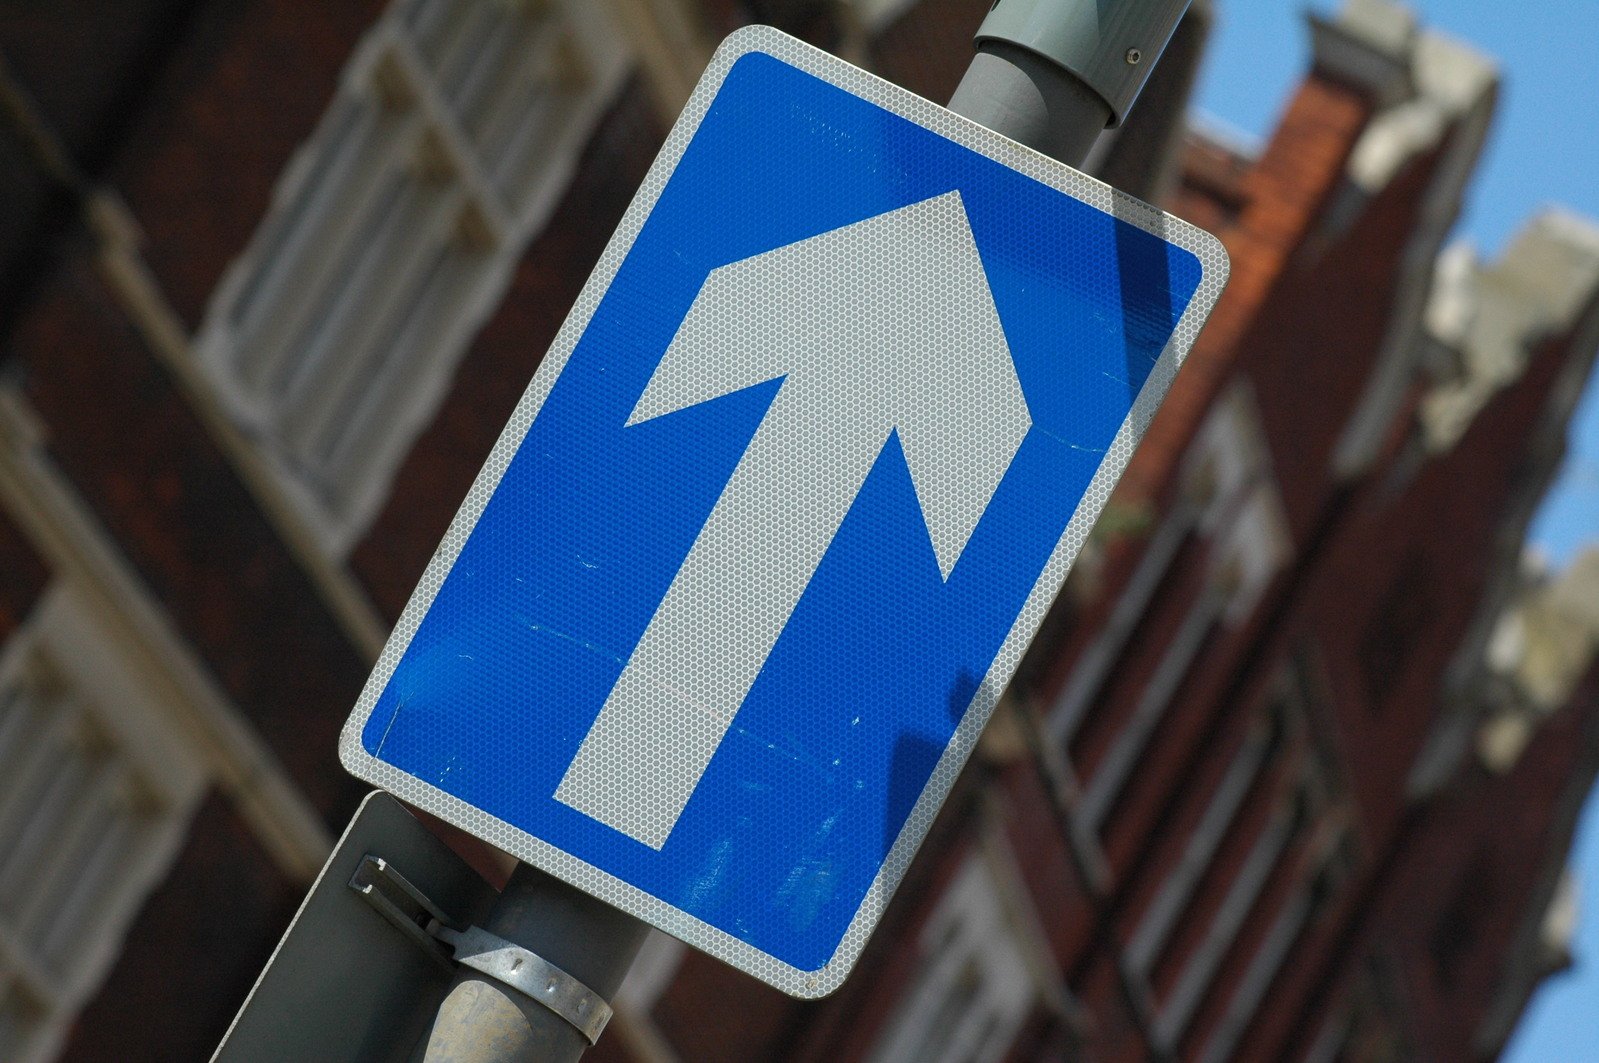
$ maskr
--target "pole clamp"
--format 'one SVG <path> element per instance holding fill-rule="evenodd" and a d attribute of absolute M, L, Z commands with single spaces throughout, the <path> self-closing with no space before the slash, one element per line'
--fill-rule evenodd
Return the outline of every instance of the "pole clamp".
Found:
<path fill-rule="evenodd" d="M 454 961 L 516 990 L 554 1012 L 582 1033 L 591 1045 L 595 1044 L 611 1017 L 613 1011 L 606 1001 L 579 980 L 533 952 L 475 926 L 460 931 L 441 926 L 435 936 L 454 947 Z"/>
<path fill-rule="evenodd" d="M 590 1045 L 596 1044 L 614 1011 L 603 998 L 578 979 L 533 952 L 474 925 L 457 924 L 386 860 L 367 854 L 349 880 L 349 886 L 426 953 L 445 966 L 463 965 L 512 989 L 558 1015 L 583 1035 Z"/>

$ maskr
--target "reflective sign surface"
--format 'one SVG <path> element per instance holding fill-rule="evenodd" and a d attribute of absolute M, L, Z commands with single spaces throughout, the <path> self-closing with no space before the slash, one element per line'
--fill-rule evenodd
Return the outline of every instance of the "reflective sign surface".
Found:
<path fill-rule="evenodd" d="M 1225 255 L 1210 236 L 769 28 L 736 33 L 719 51 L 424 577 L 347 726 L 340 753 L 351 771 L 792 994 L 814 997 L 835 989 L 859 954 L 1225 279 Z"/>

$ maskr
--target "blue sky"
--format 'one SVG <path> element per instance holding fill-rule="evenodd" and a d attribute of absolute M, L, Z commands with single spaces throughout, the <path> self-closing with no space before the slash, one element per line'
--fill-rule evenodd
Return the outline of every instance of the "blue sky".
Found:
<path fill-rule="evenodd" d="M 1504 85 L 1495 127 L 1470 192 L 1457 234 L 1471 240 L 1485 257 L 1494 259 L 1525 220 L 1542 206 L 1555 202 L 1599 220 L 1599 81 L 1594 74 L 1599 38 L 1599 0 L 1541 0 L 1535 3 L 1506 3 L 1502 0 L 1409 0 L 1426 26 L 1475 44 L 1499 60 Z M 1301 5 L 1283 0 L 1217 0 L 1218 26 L 1199 88 L 1200 109 L 1241 131 L 1260 138 L 1268 134 L 1310 58 Z M 1535 998 L 1505 1057 L 1511 1063 L 1581 1063 L 1599 1060 L 1599 800 L 1590 797 L 1574 854 L 1582 884 L 1575 970 L 1550 981 Z M 1567 461 L 1531 532 L 1533 543 L 1561 567 L 1586 544 L 1599 542 L 1599 380 L 1591 380 L 1575 422 Z M 1330 11 L 1335 5 L 1322 0 L 1313 7 Z"/>

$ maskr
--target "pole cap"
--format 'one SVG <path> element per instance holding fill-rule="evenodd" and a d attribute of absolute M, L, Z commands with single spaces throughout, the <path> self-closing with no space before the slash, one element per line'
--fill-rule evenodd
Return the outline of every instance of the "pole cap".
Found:
<path fill-rule="evenodd" d="M 1104 100 L 1111 114 L 1110 126 L 1119 125 L 1128 113 L 1191 0 L 997 0 L 975 35 L 979 46 L 988 41 L 1006 42 L 1043 56 L 1073 74 Z"/>

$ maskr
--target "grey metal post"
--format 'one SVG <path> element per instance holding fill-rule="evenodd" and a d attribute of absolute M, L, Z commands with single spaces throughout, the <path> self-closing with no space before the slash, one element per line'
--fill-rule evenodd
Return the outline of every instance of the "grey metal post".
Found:
<path fill-rule="evenodd" d="M 1191 0 L 998 0 L 976 34 L 978 52 L 948 106 L 954 111 L 1070 165 L 1080 165 L 1102 130 L 1123 121 Z"/>
<path fill-rule="evenodd" d="M 1125 119 L 1188 7 L 1191 0 L 998 0 L 976 34 L 978 52 L 948 104 L 949 109 L 1071 166 L 1080 166 L 1101 133 Z M 1023 723 L 1043 779 L 1058 776 L 1050 767 L 1051 753 L 1035 717 L 1023 710 Z M 1146 1029 L 1152 1025 L 1145 997 L 1119 979 L 1125 1003 Z M 1078 868 L 1097 909 L 1105 903 L 1095 887 L 1095 870 L 1080 863 Z M 1075 858 L 1077 846 L 1067 845 Z"/>
<path fill-rule="evenodd" d="M 593 897 L 530 866 L 519 863 L 486 921 L 485 929 L 544 958 L 609 1002 L 615 996 L 649 930 L 647 925 Z M 579 1059 L 589 1043 L 575 1026 L 536 1000 L 464 966 L 458 970 L 426 1042 L 424 1063 L 568 1063 Z"/>

